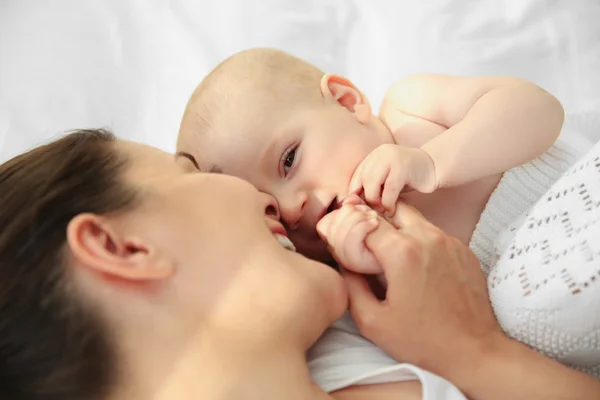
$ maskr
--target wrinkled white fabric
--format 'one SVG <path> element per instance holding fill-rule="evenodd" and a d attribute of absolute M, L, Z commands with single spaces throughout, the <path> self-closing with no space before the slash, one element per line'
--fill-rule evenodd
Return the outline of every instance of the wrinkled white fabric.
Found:
<path fill-rule="evenodd" d="M 466 398 L 454 385 L 442 378 L 413 365 L 398 363 L 384 352 L 359 334 L 358 330 L 348 314 L 331 327 L 308 353 L 309 366 L 312 377 L 319 386 L 329 392 L 355 385 L 362 385 L 413 380 L 420 380 L 422 387 L 422 400 L 466 400 Z"/>

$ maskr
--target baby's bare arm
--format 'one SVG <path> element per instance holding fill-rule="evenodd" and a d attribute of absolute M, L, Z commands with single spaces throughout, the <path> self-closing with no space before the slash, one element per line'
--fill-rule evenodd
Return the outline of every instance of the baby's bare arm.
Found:
<path fill-rule="evenodd" d="M 398 145 L 419 146 L 431 156 L 435 164 L 439 187 L 455 186 L 497 174 L 524 163 L 540 155 L 554 143 L 560 132 L 564 118 L 562 106 L 556 98 L 531 82 L 509 77 L 460 77 L 432 74 L 420 74 L 407 77 L 393 85 L 388 92 L 381 107 L 381 118 L 392 132 Z"/>

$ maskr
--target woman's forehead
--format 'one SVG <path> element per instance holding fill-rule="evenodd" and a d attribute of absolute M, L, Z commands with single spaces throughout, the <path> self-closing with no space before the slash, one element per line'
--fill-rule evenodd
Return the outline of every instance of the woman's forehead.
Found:
<path fill-rule="evenodd" d="M 117 145 L 118 149 L 125 155 L 127 159 L 136 163 L 149 164 L 155 162 L 169 163 L 173 161 L 173 155 L 154 147 L 145 144 L 123 140 L 118 140 Z"/>
<path fill-rule="evenodd" d="M 117 149 L 124 156 L 127 161 L 128 167 L 128 175 L 138 179 L 144 180 L 149 178 L 158 177 L 165 174 L 171 174 L 179 171 L 173 155 L 151 146 L 139 143 L 122 140 L 117 141 Z"/>

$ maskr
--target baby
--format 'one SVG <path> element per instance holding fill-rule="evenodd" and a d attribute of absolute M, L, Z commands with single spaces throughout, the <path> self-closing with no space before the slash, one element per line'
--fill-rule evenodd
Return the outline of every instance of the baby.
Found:
<path fill-rule="evenodd" d="M 333 262 L 327 247 L 316 232 L 317 222 L 351 194 L 359 194 L 370 207 L 392 216 L 399 196 L 417 208 L 426 218 L 449 234 L 472 246 L 486 272 L 493 261 L 493 240 L 510 222 L 529 208 L 576 158 L 575 151 L 553 145 L 561 130 L 564 117 L 562 106 L 555 97 L 530 82 L 510 77 L 456 77 L 428 74 L 410 76 L 393 85 L 385 96 L 378 117 L 373 114 L 368 98 L 351 82 L 342 76 L 324 73 L 314 66 L 285 52 L 271 49 L 252 49 L 234 55 L 217 66 L 197 87 L 185 110 L 178 141 L 178 150 L 194 156 L 202 169 L 239 176 L 277 199 L 283 221 L 293 242 L 301 254 L 325 262 Z M 355 271 L 374 275 L 380 271 L 378 265 L 361 244 L 371 226 L 363 223 L 360 232 L 348 239 L 357 253 Z"/>
<path fill-rule="evenodd" d="M 529 209 L 578 158 L 580 151 L 556 140 L 563 125 L 563 108 L 556 98 L 532 83 L 510 77 L 456 77 L 428 74 L 410 76 L 393 85 L 385 96 L 378 116 L 373 115 L 369 99 L 351 82 L 342 76 L 324 73 L 314 66 L 282 51 L 267 49 L 253 49 L 234 55 L 220 64 L 197 87 L 185 110 L 178 141 L 178 150 L 197 161 L 200 169 L 240 176 L 277 199 L 282 220 L 299 252 L 309 257 L 333 264 L 334 260 L 317 231 L 318 223 L 324 216 L 346 204 L 335 214 L 336 238 L 327 238 L 335 253 L 344 252 L 345 267 L 359 273 L 376 274 L 381 272 L 379 265 L 364 244 L 364 238 L 376 227 L 368 212 L 360 211 L 358 196 L 371 207 L 393 219 L 398 198 L 413 205 L 428 219 L 449 234 L 468 244 L 478 257 L 487 277 L 496 260 L 498 240 L 508 243 L 514 230 L 508 226 L 525 218 Z M 425 391 L 437 386 L 436 377 L 411 365 L 399 364 L 360 335 L 350 317 L 346 316 L 325 333 L 308 355 L 311 376 L 324 390 L 331 391 L 352 385 L 420 379 Z M 544 354 L 559 358 L 545 342 L 525 341 Z M 517 333 L 530 328 L 521 324 L 510 333 L 523 340 Z M 504 324 L 505 329 L 518 325 Z"/>

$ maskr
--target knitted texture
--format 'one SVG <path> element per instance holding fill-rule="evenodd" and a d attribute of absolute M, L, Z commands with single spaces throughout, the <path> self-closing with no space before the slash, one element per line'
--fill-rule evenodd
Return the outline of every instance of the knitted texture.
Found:
<path fill-rule="evenodd" d="M 499 323 L 507 334 L 546 355 L 572 367 L 600 377 L 600 143 L 598 143 L 554 184 L 522 219 L 517 218 L 496 241 L 497 252 L 502 255 L 490 270 L 488 278 L 490 298 Z"/>
<path fill-rule="evenodd" d="M 577 159 L 579 151 L 564 143 L 557 142 L 554 146 L 541 156 L 523 165 L 514 168 L 504 173 L 503 177 L 489 199 L 473 234 L 469 245 L 479 260 L 486 276 L 497 259 L 495 245 L 497 239 L 510 223 L 524 214 Z"/>

